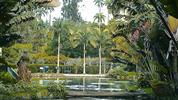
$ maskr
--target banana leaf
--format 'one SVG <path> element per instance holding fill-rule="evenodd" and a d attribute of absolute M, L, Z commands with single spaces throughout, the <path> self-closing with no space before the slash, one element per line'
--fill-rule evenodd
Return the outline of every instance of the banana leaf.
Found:
<path fill-rule="evenodd" d="M 178 0 L 160 0 L 160 1 L 164 6 L 164 8 L 163 9 L 169 14 L 176 18 L 178 18 Z"/>
<path fill-rule="evenodd" d="M 17 74 L 15 70 L 9 67 L 7 67 L 7 70 L 10 75 L 15 79 L 18 80 L 19 79 L 19 75 Z"/>

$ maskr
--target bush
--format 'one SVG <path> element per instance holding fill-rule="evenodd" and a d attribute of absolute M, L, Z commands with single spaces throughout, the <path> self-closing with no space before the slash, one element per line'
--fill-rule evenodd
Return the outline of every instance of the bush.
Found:
<path fill-rule="evenodd" d="M 19 83 L 13 85 L 14 87 L 13 88 L 14 94 L 13 92 L 14 96 L 14 97 L 19 98 L 23 97 L 35 99 L 38 98 L 38 93 L 42 92 L 40 91 L 45 91 L 46 88 L 37 84 L 28 84 L 23 82 L 19 82 Z"/>
<path fill-rule="evenodd" d="M 27 99 L 34 100 L 38 99 L 42 97 L 49 97 L 47 96 L 52 95 L 52 98 L 65 98 L 67 94 L 66 90 L 63 85 L 64 84 L 51 83 L 47 86 L 43 86 L 36 84 L 28 84 L 23 82 L 19 82 L 15 84 L 10 85 L 6 85 L 1 82 L 0 83 L 0 100 L 16 100 Z"/>
<path fill-rule="evenodd" d="M 11 98 L 11 93 L 12 89 L 5 85 L 1 82 L 0 83 L 0 100 L 7 100 Z"/>
<path fill-rule="evenodd" d="M 173 90 L 170 85 L 169 83 L 161 81 L 156 80 L 152 80 L 154 81 L 151 81 L 151 85 L 154 92 L 157 96 L 169 96 L 174 95 Z"/>
<path fill-rule="evenodd" d="M 57 83 L 49 83 L 47 87 L 47 89 L 49 93 L 49 96 L 50 94 L 53 98 L 57 99 L 62 98 L 62 99 L 66 99 L 66 97 L 67 93 L 65 88 L 63 84 Z"/>
<path fill-rule="evenodd" d="M 6 84 L 10 84 L 18 82 L 14 79 L 12 77 L 9 73 L 4 71 L 5 72 L 0 72 L 0 81 L 1 79 L 2 83 Z"/>
<path fill-rule="evenodd" d="M 149 81 L 142 73 L 141 75 L 137 81 L 139 87 L 144 88 L 150 88 L 151 86 Z"/>
<path fill-rule="evenodd" d="M 113 68 L 115 69 L 110 70 L 108 74 L 109 77 L 117 79 L 118 76 L 127 76 L 128 75 L 127 72 L 124 71 L 124 70 L 117 68 Z"/>
<path fill-rule="evenodd" d="M 38 89 L 35 87 L 31 87 L 31 85 L 22 83 L 12 84 L 14 85 L 8 85 L 2 84 L 2 81 L 0 84 L 0 99 L 3 100 L 4 100 L 20 99 L 21 98 L 22 100 L 22 97 L 31 98 L 35 97 L 35 93 L 38 91 L 34 91 Z"/>

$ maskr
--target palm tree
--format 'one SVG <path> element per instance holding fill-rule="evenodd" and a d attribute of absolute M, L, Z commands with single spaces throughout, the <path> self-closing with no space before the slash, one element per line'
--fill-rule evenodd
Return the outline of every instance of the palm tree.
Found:
<path fill-rule="evenodd" d="M 105 21 L 105 15 L 102 14 L 104 13 L 96 13 L 96 15 L 94 17 L 94 21 L 98 21 L 96 22 L 100 23 Z"/>
<path fill-rule="evenodd" d="M 76 27 L 72 29 L 69 30 L 71 34 L 71 38 L 70 38 L 74 48 L 78 47 L 79 45 L 83 45 L 83 74 L 86 74 L 86 48 L 89 44 L 93 44 L 91 43 L 92 37 L 90 36 L 92 36 L 89 31 L 88 25 L 83 25 L 82 23 L 82 26 Z"/>
<path fill-rule="evenodd" d="M 111 0 L 105 0 L 104 3 L 104 5 L 108 7 L 109 6 L 111 2 Z M 107 15 L 107 19 L 109 23 L 110 16 L 108 15 L 112 12 L 111 11 L 109 8 L 106 10 L 108 10 Z"/>
<path fill-rule="evenodd" d="M 95 45 L 94 46 L 98 48 L 99 62 L 99 74 L 103 73 L 101 72 L 102 60 L 102 51 L 104 51 L 104 49 L 106 49 L 111 43 L 111 36 L 109 34 L 107 29 L 105 29 L 101 32 L 102 31 L 98 28 L 97 27 L 94 31 L 95 35 L 93 38 L 93 39 L 95 42 L 94 41 Z M 104 47 L 105 45 L 105 48 Z"/>
<path fill-rule="evenodd" d="M 101 9 L 104 4 L 104 0 L 94 0 L 95 5 L 97 5 L 99 9 L 99 13 L 97 14 L 99 18 L 100 19 L 103 17 L 99 15 L 103 15 L 101 13 Z M 100 21 L 102 20 L 98 20 L 99 26 L 100 27 L 102 21 Z"/>
<path fill-rule="evenodd" d="M 54 36 L 58 37 L 56 38 L 57 40 L 57 54 L 58 52 L 57 57 L 57 73 L 60 73 L 60 67 L 59 69 L 60 65 L 59 67 L 60 63 L 60 57 L 61 43 L 61 34 L 64 34 L 67 30 L 67 26 L 68 26 L 67 22 L 64 21 L 59 19 L 56 19 L 56 20 L 53 25 L 52 30 L 53 30 L 55 35 Z"/>
<path fill-rule="evenodd" d="M 104 4 L 104 0 L 94 0 L 95 6 L 96 4 L 99 8 L 99 12 L 101 12 L 101 8 Z"/>
<path fill-rule="evenodd" d="M 99 8 L 99 13 L 97 13 L 94 17 L 94 22 L 96 19 L 99 24 L 99 34 L 101 34 L 101 25 L 102 21 L 105 21 L 104 18 L 105 20 L 105 16 L 101 13 L 101 8 L 104 4 L 104 0 L 94 0 L 96 6 L 97 5 Z M 99 74 L 101 74 L 101 47 L 98 48 L 100 48 L 99 51 L 99 57 L 100 61 L 99 68 Z"/>

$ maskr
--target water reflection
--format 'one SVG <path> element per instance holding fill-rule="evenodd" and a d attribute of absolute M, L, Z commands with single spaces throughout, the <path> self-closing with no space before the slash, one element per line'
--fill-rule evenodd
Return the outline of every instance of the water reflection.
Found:
<path fill-rule="evenodd" d="M 69 90 L 78 91 L 84 91 L 82 92 L 89 91 L 96 91 L 100 92 L 104 91 L 111 92 L 116 92 L 125 91 L 127 90 L 127 86 L 132 84 L 134 82 L 128 81 L 115 81 L 111 79 L 107 78 L 89 78 L 83 77 L 81 78 L 73 78 L 61 79 L 59 78 L 55 79 L 39 80 L 39 84 L 44 85 L 46 85 L 51 82 L 64 83 L 65 83 L 65 85 Z"/>
<path fill-rule="evenodd" d="M 86 87 L 85 86 L 86 82 L 85 79 L 87 78 L 83 77 L 82 80 L 83 78 L 83 92 L 84 92 Z"/>
<path fill-rule="evenodd" d="M 93 94 L 111 94 L 124 93 L 128 93 L 128 86 L 134 85 L 136 83 L 132 81 L 125 81 L 113 80 L 109 78 L 94 78 L 82 77 L 80 78 L 69 78 L 63 79 L 65 78 L 49 79 L 43 79 L 36 81 L 32 81 L 35 82 L 36 82 L 42 85 L 46 85 L 51 82 L 63 83 L 67 89 L 68 90 L 69 90 L 68 92 L 76 93 Z M 100 97 L 97 98 L 93 97 L 75 97 L 77 98 L 72 97 L 67 100 L 133 100 L 133 97 L 132 99 L 128 98 L 126 99 L 115 97 L 117 98 L 111 97 L 104 98 Z M 141 93 L 141 91 L 136 91 L 139 92 Z"/>

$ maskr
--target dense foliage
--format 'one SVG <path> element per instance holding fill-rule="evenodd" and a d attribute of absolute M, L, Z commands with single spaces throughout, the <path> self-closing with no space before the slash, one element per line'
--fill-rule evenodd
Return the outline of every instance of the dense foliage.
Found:
<path fill-rule="evenodd" d="M 113 55 L 114 61 L 118 61 L 125 64 L 130 65 L 130 67 L 136 67 L 136 71 L 142 72 L 149 82 L 152 83 L 151 79 L 152 80 L 157 80 L 158 84 L 161 81 L 167 83 L 168 81 L 171 85 L 173 82 L 174 86 L 172 88 L 173 91 L 175 91 L 177 86 L 177 70 L 177 47 L 176 43 L 175 38 L 170 30 L 166 21 L 166 13 L 172 15 L 176 17 L 176 13 L 174 12 L 177 8 L 177 4 L 175 0 L 170 1 L 166 0 L 130 0 L 110 0 L 108 7 L 111 11 L 116 21 L 112 21 L 109 23 L 114 25 L 113 29 L 116 31 L 111 31 L 113 35 L 113 39 L 116 43 L 116 47 L 113 51 Z M 118 20 L 121 20 L 119 24 Z M 133 57 L 133 60 L 129 59 Z M 152 85 L 153 88 L 156 85 Z M 161 5 L 166 4 L 163 6 Z"/>
<path fill-rule="evenodd" d="M 78 8 L 79 4 L 82 0 L 63 0 L 63 2 L 62 13 L 61 13 L 64 19 L 71 20 L 77 22 L 78 22 L 82 21 L 82 17 L 81 16 Z"/>
<path fill-rule="evenodd" d="M 4 100 L 21 99 L 31 99 L 36 100 L 44 98 L 46 99 L 57 98 L 62 98 L 62 99 L 66 98 L 66 90 L 63 86 L 62 84 L 58 83 L 51 83 L 46 86 L 42 86 L 35 83 L 36 84 L 29 84 L 21 82 L 11 85 L 7 85 L 3 84 L 0 82 L 0 99 Z"/>
<path fill-rule="evenodd" d="M 57 19 L 56 18 L 52 24 L 51 13 L 54 8 L 46 5 L 52 1 L 46 0 L 0 0 L 0 47 L 3 51 L 2 57 L 0 57 L 0 80 L 3 81 L 0 85 L 0 99 L 9 96 L 8 100 L 11 98 L 15 99 L 23 97 L 26 99 L 33 99 L 39 96 L 35 93 L 37 92 L 41 94 L 48 94 L 54 98 L 65 97 L 66 93 L 65 88 L 60 84 L 50 84 L 46 87 L 38 86 L 31 84 L 17 83 L 7 72 L 7 66 L 17 68 L 16 64 L 24 58 L 22 53 L 26 52 L 29 54 L 28 61 L 24 62 L 25 67 L 28 67 L 33 72 L 43 72 L 39 67 L 47 66 L 50 68 L 45 72 L 52 73 L 57 72 L 56 64 L 61 69 L 61 73 L 94 74 L 98 73 L 101 74 L 107 72 L 109 77 L 122 80 L 133 80 L 128 77 L 139 77 L 139 79 L 132 79 L 138 81 L 138 86 L 142 88 L 152 88 L 156 95 L 162 96 L 175 94 L 178 89 L 178 55 L 177 50 L 178 46 L 177 44 L 178 28 L 177 19 L 178 4 L 177 0 L 94 0 L 95 5 L 98 6 L 99 11 L 94 17 L 93 15 L 94 22 L 87 22 L 83 20 L 79 11 L 79 4 L 83 0 L 63 0 L 62 17 Z M 102 12 L 102 8 L 105 4 L 108 8 L 108 13 L 112 14 L 113 18 L 106 24 L 105 20 L 106 16 Z M 42 16 L 48 14 L 51 16 L 46 22 L 42 20 Z M 114 65 L 118 68 L 113 68 L 112 63 L 121 63 L 118 65 Z M 12 85 L 3 85 L 10 83 Z M 38 90 L 44 90 L 42 92 Z"/>

